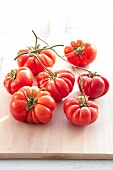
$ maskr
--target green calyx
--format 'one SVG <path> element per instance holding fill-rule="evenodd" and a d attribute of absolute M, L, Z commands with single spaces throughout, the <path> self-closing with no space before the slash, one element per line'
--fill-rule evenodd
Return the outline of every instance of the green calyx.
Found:
<path fill-rule="evenodd" d="M 88 107 L 87 100 L 88 102 L 88 96 L 84 95 L 85 96 L 80 96 L 76 97 L 76 99 L 79 103 L 79 106 L 82 107 Z"/>
<path fill-rule="evenodd" d="M 28 97 L 26 93 L 26 91 L 24 91 L 24 94 L 27 100 L 26 110 L 28 111 L 30 109 L 35 106 L 37 98 L 35 97 Z"/>
<path fill-rule="evenodd" d="M 80 45 L 80 46 L 74 48 L 75 53 L 80 56 L 83 54 L 83 49 L 84 51 L 85 46 Z"/>
<path fill-rule="evenodd" d="M 54 80 L 57 76 L 57 74 L 56 73 L 52 73 L 50 77 L 48 79 L 49 81 Z"/>
<path fill-rule="evenodd" d="M 38 46 L 37 44 L 34 48 L 33 46 L 29 47 L 28 47 L 30 51 L 29 50 L 29 54 L 33 55 L 32 54 L 38 55 L 36 54 L 40 54 L 40 52 L 45 48 L 41 48 L 39 43 Z"/>
<path fill-rule="evenodd" d="M 13 81 L 16 77 L 17 71 L 15 70 L 11 70 L 10 74 L 9 72 L 6 77 L 10 78 L 9 79 L 9 81 Z"/>
<path fill-rule="evenodd" d="M 80 107 L 87 107 L 87 104 L 85 103 L 80 103 Z"/>
<path fill-rule="evenodd" d="M 88 74 L 88 77 L 92 78 L 96 76 L 101 76 L 96 72 L 91 72 L 91 70 Z"/>
<path fill-rule="evenodd" d="M 33 107 L 34 107 L 34 106 L 36 103 L 36 98 L 34 97 L 27 97 L 29 96 L 26 97 L 28 102 L 26 106 L 26 109 L 27 111 Z"/>

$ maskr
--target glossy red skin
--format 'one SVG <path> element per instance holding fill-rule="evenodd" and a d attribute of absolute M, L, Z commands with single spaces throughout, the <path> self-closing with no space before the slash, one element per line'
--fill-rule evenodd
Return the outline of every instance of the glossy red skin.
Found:
<path fill-rule="evenodd" d="M 85 95 L 89 96 L 90 99 L 95 99 L 101 97 L 107 93 L 109 89 L 109 82 L 105 77 L 101 75 L 92 77 L 89 77 L 89 73 L 86 72 L 86 73 L 81 74 L 82 78 L 82 82 L 85 94 Z M 82 93 L 82 90 L 80 84 L 80 77 L 79 75 L 77 82 L 78 82 L 78 86 L 81 93 Z"/>
<path fill-rule="evenodd" d="M 9 77 L 11 74 L 11 72 L 8 73 L 3 82 L 4 86 L 8 93 L 13 94 L 21 88 L 21 87 L 26 86 L 32 86 L 34 77 L 33 76 L 33 75 L 30 69 L 26 67 L 21 67 L 17 69 L 14 69 L 15 72 L 16 70 L 16 75 L 14 79 L 15 80 L 10 80 L 10 77 Z"/>
<path fill-rule="evenodd" d="M 88 106 L 81 107 L 80 104 L 76 98 L 69 98 L 71 99 L 67 99 L 64 103 L 63 109 L 67 119 L 72 123 L 79 126 L 85 126 L 93 123 L 97 120 L 98 116 L 98 106 L 94 101 L 90 101 L 88 100 L 87 102 Z"/>
<path fill-rule="evenodd" d="M 85 44 L 82 40 L 78 40 L 75 42 L 76 41 L 72 41 L 70 46 L 66 46 L 64 49 L 64 53 L 66 56 L 68 61 L 74 65 L 76 66 L 83 67 L 84 67 L 88 65 L 94 61 L 97 55 L 97 50 L 94 44 L 86 43 Z M 80 55 L 77 54 L 74 49 L 79 46 L 87 46 L 82 50 L 82 54 Z"/>
<path fill-rule="evenodd" d="M 69 94 L 72 90 L 74 85 L 75 80 L 75 76 L 74 76 L 73 72 L 68 69 L 61 69 L 63 70 L 59 70 L 54 72 L 57 76 L 56 77 L 52 79 L 51 76 L 51 74 L 47 71 L 39 73 L 36 78 L 37 84 L 38 87 L 40 88 L 44 88 L 48 91 L 49 91 L 52 96 L 54 99 L 54 100 L 58 102 L 58 101 L 62 101 L 62 99 L 69 95 Z"/>
<path fill-rule="evenodd" d="M 55 108 L 56 104 L 54 100 L 51 96 L 49 92 L 45 91 L 39 91 L 41 90 L 37 87 L 36 86 L 28 87 L 30 86 L 25 86 L 23 87 L 13 94 L 10 104 L 10 111 L 14 119 L 21 122 L 35 123 L 36 124 L 42 123 L 44 124 L 49 122 L 52 118 L 52 113 Z M 28 103 L 28 99 L 27 101 L 26 94 L 29 97 L 34 97 L 36 98 L 36 102 L 34 106 L 28 110 L 27 111 L 26 107 Z"/>
<path fill-rule="evenodd" d="M 24 54 L 20 56 L 19 56 L 17 60 L 17 63 L 19 67 L 25 66 L 29 68 L 32 71 L 33 75 L 37 75 L 39 73 L 44 70 L 43 66 L 41 66 L 41 65 L 34 56 L 33 56 L 29 54 Z M 47 67 L 51 67 L 55 64 L 56 58 L 55 54 L 50 50 L 43 50 L 39 53 L 41 54 L 37 54 L 37 58 L 39 58 L 39 59 L 42 63 L 44 65 Z M 18 55 L 24 52 L 28 52 L 31 50 L 27 49 L 23 49 L 19 51 L 18 54 Z"/>

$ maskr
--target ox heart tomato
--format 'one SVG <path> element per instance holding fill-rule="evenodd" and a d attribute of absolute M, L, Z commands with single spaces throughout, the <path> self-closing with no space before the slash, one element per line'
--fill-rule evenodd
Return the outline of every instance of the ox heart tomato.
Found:
<path fill-rule="evenodd" d="M 36 75 L 45 69 L 43 67 L 37 59 L 38 58 L 45 67 L 52 67 L 55 63 L 56 59 L 56 55 L 55 54 L 52 50 L 48 49 L 45 49 L 43 50 L 39 48 L 41 47 L 37 46 L 36 50 L 32 49 L 28 48 L 30 49 L 22 49 L 18 51 L 17 62 L 18 66 L 20 67 L 25 66 L 27 67 L 32 71 L 33 75 Z M 35 51 L 37 52 L 34 52 Z M 34 54 L 36 55 L 33 55 Z"/>
<path fill-rule="evenodd" d="M 5 88 L 8 92 L 8 93 L 12 94 L 20 89 L 21 87 L 26 86 L 32 86 L 33 82 L 33 75 L 30 69 L 26 67 L 19 67 L 21 68 L 11 70 L 5 77 L 4 81 L 3 82 Z"/>
<path fill-rule="evenodd" d="M 93 101 L 88 100 L 87 96 L 85 101 L 84 96 L 77 96 L 79 97 L 75 97 L 68 99 L 64 102 L 64 106 L 63 107 L 66 118 L 72 123 L 79 126 L 85 126 L 93 123 L 97 120 L 98 116 L 98 105 Z"/>
<path fill-rule="evenodd" d="M 74 65 L 77 66 L 83 67 L 88 65 L 94 61 L 97 55 L 97 50 L 94 44 L 88 43 L 86 43 L 81 40 L 76 40 L 78 41 L 71 41 L 71 45 L 67 46 L 66 45 L 64 49 L 64 53 L 66 56 L 68 61 Z"/>
<path fill-rule="evenodd" d="M 104 95 L 108 92 L 109 88 L 109 82 L 104 76 L 97 74 L 99 73 L 93 72 L 95 73 L 89 72 L 84 72 L 86 73 L 82 73 L 80 77 L 79 75 L 77 82 L 78 82 L 78 86 L 81 93 L 82 92 L 82 88 L 81 86 L 82 84 L 85 94 L 85 95 L 89 96 L 90 99 L 95 99 L 100 97 Z"/>
<path fill-rule="evenodd" d="M 41 91 L 38 87 L 34 86 L 30 87 L 29 86 L 25 86 L 23 87 L 13 94 L 10 104 L 10 111 L 14 119 L 21 122 L 35 123 L 37 124 L 42 123 L 44 124 L 49 122 L 52 118 L 52 113 L 55 108 L 56 105 L 54 100 L 51 96 L 49 92 L 45 91 Z"/>
<path fill-rule="evenodd" d="M 56 58 L 55 52 L 51 49 L 50 48 L 50 47 L 46 42 L 41 39 L 37 37 L 36 33 L 32 30 L 32 31 L 34 35 L 36 40 L 35 41 L 35 46 L 28 47 L 27 49 L 21 49 L 18 51 L 18 55 L 13 59 L 16 60 L 17 58 L 17 63 L 19 67 L 25 66 L 29 68 L 32 71 L 33 75 L 36 75 L 45 69 L 44 68 L 42 65 L 44 65 L 46 67 L 51 67 L 55 64 Z M 40 44 L 37 44 L 37 39 L 39 39 L 44 42 L 45 42 L 47 46 L 43 47 L 44 48 L 40 47 Z"/>
<path fill-rule="evenodd" d="M 37 84 L 39 88 L 43 89 L 43 88 L 50 92 L 50 93 L 56 102 L 57 101 L 62 101 L 62 99 L 69 95 L 69 94 L 72 90 L 74 85 L 75 79 L 74 73 L 68 69 L 60 69 L 62 70 L 53 71 L 55 72 L 46 71 L 39 73 L 36 78 Z"/>

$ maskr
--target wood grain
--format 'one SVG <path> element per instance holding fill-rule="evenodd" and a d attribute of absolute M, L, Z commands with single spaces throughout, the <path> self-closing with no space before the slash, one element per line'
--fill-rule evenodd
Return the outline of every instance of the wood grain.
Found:
<path fill-rule="evenodd" d="M 9 104 L 11 99 L 11 95 L 7 93 L 3 86 L 3 80 L 8 70 L 18 66 L 13 60 L 14 53 L 9 58 L 5 57 L 3 63 L 0 80 L 0 95 L 1 93 L 0 102 L 0 135 L 1 133 L 0 142 L 0 159 L 9 158 L 38 158 L 69 159 L 113 159 L 113 122 L 112 115 L 113 111 L 112 104 L 113 88 L 112 84 L 113 78 L 112 79 L 113 69 L 112 69 L 102 73 L 107 76 L 110 82 L 110 89 L 108 93 L 104 96 L 100 98 L 94 101 L 99 105 L 99 117 L 97 121 L 91 125 L 84 127 L 75 126 L 69 122 L 65 117 L 63 110 L 63 102 L 57 103 L 55 111 L 53 112 L 53 116 L 52 120 L 48 124 L 42 125 L 43 124 L 35 125 L 25 123 L 21 123 L 14 120 L 11 115 L 9 109 Z M 58 58 L 55 67 L 67 67 L 72 68 Z M 97 65 L 99 56 L 92 65 L 88 69 L 95 68 L 99 71 L 100 64 Z M 76 84 L 73 91 L 67 98 L 76 95 L 78 89 Z M 106 63 L 106 60 L 103 60 L 104 64 Z M 14 52 L 16 56 L 16 49 Z M 76 76 L 76 70 L 75 73 Z"/>

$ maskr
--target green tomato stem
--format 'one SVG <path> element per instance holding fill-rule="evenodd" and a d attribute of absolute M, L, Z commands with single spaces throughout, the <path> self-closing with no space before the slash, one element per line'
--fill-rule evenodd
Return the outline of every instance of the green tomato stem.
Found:
<path fill-rule="evenodd" d="M 57 50 L 55 50 L 52 48 L 51 48 L 58 56 L 59 57 L 66 62 L 75 68 L 77 68 L 85 71 L 92 72 L 84 68 L 77 66 L 74 65 L 68 61 L 64 58 L 66 56 L 61 56 L 55 51 Z M 69 53 L 70 54 L 73 52 Z"/>
<path fill-rule="evenodd" d="M 33 33 L 35 37 L 35 51 L 37 47 L 37 38 L 38 38 L 35 32 L 32 30 Z"/>
<path fill-rule="evenodd" d="M 37 36 L 35 32 L 34 31 L 33 29 L 32 31 L 36 38 L 40 40 L 46 44 L 46 45 L 50 47 L 49 44 Z"/>
<path fill-rule="evenodd" d="M 37 56 L 38 55 L 36 55 L 32 53 L 30 54 L 33 55 L 41 65 L 42 67 L 50 73 L 52 73 L 50 74 L 54 77 L 56 77 L 56 74 L 46 67 L 40 60 Z"/>
<path fill-rule="evenodd" d="M 15 57 L 14 60 L 15 60 L 22 55 L 27 54 L 29 54 L 29 52 L 24 52 L 20 54 Z"/>
<path fill-rule="evenodd" d="M 84 102 L 87 107 L 87 101 L 84 89 L 82 79 L 82 75 L 79 74 L 80 78 L 80 86 L 82 91 L 83 97 L 84 95 L 84 101 L 86 102 Z"/>
<path fill-rule="evenodd" d="M 53 45 L 55 46 L 48 47 L 46 46 L 40 49 L 39 48 L 34 50 L 30 50 L 29 52 L 23 52 L 16 56 L 14 59 L 15 60 L 22 55 L 29 54 L 33 53 L 31 54 L 38 52 L 39 54 L 42 50 L 46 50 L 49 49 L 53 50 L 54 47 L 61 46 L 65 46 L 63 45 Z M 39 47 L 38 45 L 37 47 Z M 58 54 L 57 53 L 57 55 L 58 55 Z"/>

